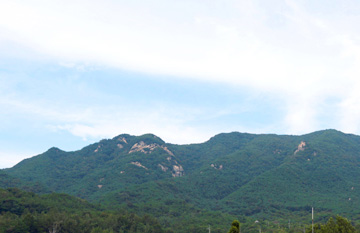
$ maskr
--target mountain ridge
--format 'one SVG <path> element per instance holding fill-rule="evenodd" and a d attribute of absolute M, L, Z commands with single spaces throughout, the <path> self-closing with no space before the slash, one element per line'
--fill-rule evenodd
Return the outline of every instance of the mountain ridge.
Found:
<path fill-rule="evenodd" d="M 162 218 L 157 209 L 188 208 L 194 210 L 219 211 L 225 214 L 247 216 L 257 218 L 275 219 L 286 216 L 295 216 L 302 219 L 308 212 L 311 205 L 317 207 L 326 217 L 333 213 L 344 214 L 356 219 L 360 219 L 360 208 L 353 208 L 360 205 L 360 186 L 357 179 L 360 175 L 360 136 L 344 133 L 332 129 L 319 131 L 299 136 L 268 134 L 254 134 L 234 132 L 215 135 L 205 142 L 183 145 L 171 144 L 152 134 L 137 136 L 122 134 L 110 139 L 105 139 L 87 146 L 77 151 L 66 152 L 54 147 L 39 155 L 23 161 L 11 168 L 2 170 L 6 174 L 24 182 L 37 182 L 51 191 L 66 193 L 111 206 L 120 206 L 139 212 L 147 210 Z M 173 218 L 185 218 L 185 209 L 183 213 L 177 214 Z"/>

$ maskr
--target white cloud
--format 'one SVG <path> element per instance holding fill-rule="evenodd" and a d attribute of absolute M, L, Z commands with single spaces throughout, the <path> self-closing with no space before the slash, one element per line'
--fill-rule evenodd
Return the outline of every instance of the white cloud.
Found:
<path fill-rule="evenodd" d="M 71 66 L 83 69 L 84 64 L 95 64 L 155 74 L 173 75 L 178 77 L 199 79 L 204 81 L 223 82 L 235 86 L 245 86 L 286 98 L 286 113 L 283 128 L 287 128 L 290 133 L 317 129 L 321 115 L 319 110 L 325 99 L 339 98 L 343 104 L 334 107 L 335 112 L 343 111 L 348 114 L 337 114 L 345 129 L 355 124 L 360 108 L 356 100 L 360 82 L 358 78 L 360 74 L 360 32 L 356 29 L 360 19 L 355 13 L 347 14 L 350 10 L 360 6 L 352 1 L 335 1 L 339 9 L 327 6 L 327 11 L 311 6 L 312 1 L 272 1 L 264 5 L 256 1 L 227 1 L 221 4 L 217 1 L 204 2 L 200 1 L 100 1 L 27 1 L 15 0 L 0 3 L 0 40 L 5 45 L 19 45 L 37 53 L 40 58 L 55 60 L 67 67 Z M 96 131 L 104 131 L 103 135 L 112 133 L 112 127 L 87 121 L 83 124 L 79 121 L 64 123 L 66 128 L 76 135 L 83 137 L 94 135 Z M 148 130 L 155 130 L 166 132 L 166 127 L 152 128 L 150 120 L 145 123 Z M 115 130 L 128 129 L 125 124 L 119 124 Z M 133 120 L 130 125 L 143 125 Z M 37 108 L 32 106 L 31 111 L 36 112 Z M 73 119 L 72 114 L 65 117 Z"/>
<path fill-rule="evenodd" d="M 60 100 L 56 102 L 44 100 L 39 100 L 31 96 L 27 99 L 22 96 L 13 95 L 0 99 L 0 107 L 6 110 L 6 117 L 3 113 L 2 118 L 16 117 L 18 122 L 12 122 L 21 127 L 30 127 L 22 124 L 22 121 L 30 122 L 34 127 L 38 127 L 38 130 L 46 130 L 56 132 L 65 131 L 84 140 L 92 139 L 110 138 L 122 133 L 129 133 L 135 135 L 141 135 L 147 133 L 153 133 L 159 136 L 168 142 L 181 144 L 188 143 L 203 142 L 218 132 L 213 129 L 204 129 L 203 125 L 191 126 L 190 122 L 194 120 L 208 119 L 213 115 L 217 116 L 219 113 L 211 113 L 212 109 L 187 106 L 163 104 L 148 104 L 132 105 L 132 102 L 99 104 L 93 103 L 88 103 L 84 106 L 80 105 L 68 105 L 69 103 Z M 102 101 L 106 103 L 106 99 Z"/>
<path fill-rule="evenodd" d="M 222 6 L 218 9 L 221 13 L 214 14 L 210 9 L 200 10 L 207 6 L 199 2 L 178 4 L 178 8 L 173 7 L 174 3 L 154 1 L 150 5 L 143 2 L 133 3 L 106 1 L 99 4 L 93 1 L 84 2 L 80 1 L 54 1 L 50 3 L 41 1 L 14 1 L 2 4 L 1 29 L 7 31 L 11 40 L 17 41 L 53 58 L 73 62 L 86 62 L 109 65 L 125 69 L 140 70 L 144 72 L 199 78 L 205 80 L 222 81 L 265 88 L 283 89 L 290 87 L 295 88 L 301 84 L 298 79 L 308 80 L 308 74 L 303 71 L 312 72 L 322 68 L 321 63 L 312 64 L 316 59 L 308 61 L 309 55 L 303 54 L 295 48 L 290 51 L 283 50 L 277 42 L 267 38 L 263 31 L 288 38 L 282 31 L 268 30 L 262 21 L 264 17 L 254 3 L 246 4 L 238 6 L 234 3 Z M 299 26 L 299 28 L 307 28 L 312 25 L 305 20 L 303 15 L 299 20 L 291 18 L 294 22 L 290 26 Z M 299 34 L 299 42 L 304 37 L 306 33 Z M 197 10 L 188 10 L 189 4 Z M 231 11 L 231 17 L 226 16 Z"/>

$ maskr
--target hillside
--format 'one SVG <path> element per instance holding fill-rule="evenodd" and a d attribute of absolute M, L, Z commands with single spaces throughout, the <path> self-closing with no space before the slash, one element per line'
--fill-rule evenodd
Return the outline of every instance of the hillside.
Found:
<path fill-rule="evenodd" d="M 40 196 L 30 192 L 25 192 L 15 188 L 0 189 L 0 232 L 94 232 L 165 232 L 161 227 L 156 219 L 149 216 L 140 217 L 136 215 L 127 213 L 126 211 L 116 211 L 118 212 L 105 211 L 98 206 L 89 203 L 84 200 L 70 196 L 66 194 L 49 194 Z M 171 230 L 166 232 L 172 232 Z"/>
<path fill-rule="evenodd" d="M 319 220 L 326 219 L 331 215 L 340 214 L 355 220 L 359 219 L 360 207 L 360 186 L 358 180 L 360 176 L 360 137 L 333 130 L 324 130 L 301 136 L 244 134 L 236 132 L 216 135 L 205 143 L 185 145 L 177 145 L 166 143 L 155 135 L 149 134 L 137 137 L 125 134 L 90 145 L 78 151 L 66 152 L 56 148 L 52 148 L 42 154 L 23 161 L 12 168 L 3 170 L 4 175 L 10 176 L 23 182 L 36 183 L 53 192 L 63 192 L 113 207 L 125 208 L 140 214 L 149 213 L 157 217 L 163 226 L 173 226 L 180 222 L 200 221 L 200 225 L 206 226 L 210 218 L 220 230 L 225 229 L 224 222 L 231 222 L 233 217 L 275 220 L 293 218 L 309 224 L 309 211 L 313 205 L 317 210 Z"/>

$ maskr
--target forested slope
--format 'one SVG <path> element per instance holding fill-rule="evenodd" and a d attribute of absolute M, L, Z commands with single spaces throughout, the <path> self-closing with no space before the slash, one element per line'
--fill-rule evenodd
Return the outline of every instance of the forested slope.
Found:
<path fill-rule="evenodd" d="M 358 178 L 360 174 L 360 136 L 350 135 L 334 130 L 324 130 L 301 136 L 231 133 L 216 135 L 205 143 L 184 145 L 177 145 L 166 143 L 155 135 L 149 134 L 137 137 L 125 134 L 90 145 L 78 151 L 66 152 L 54 147 L 42 154 L 23 161 L 12 168 L 2 171 L 7 175 L 24 182 L 36 183 L 50 191 L 67 193 L 112 207 L 117 206 L 140 214 L 149 213 L 159 218 L 161 224 L 168 227 L 185 222 L 197 221 L 203 227 L 212 222 L 222 230 L 224 221 L 230 221 L 235 216 L 274 220 L 292 217 L 308 221 L 307 217 L 312 206 L 320 212 L 318 216 L 325 219 L 329 216 L 337 213 L 356 220 L 360 212 L 360 188 Z"/>

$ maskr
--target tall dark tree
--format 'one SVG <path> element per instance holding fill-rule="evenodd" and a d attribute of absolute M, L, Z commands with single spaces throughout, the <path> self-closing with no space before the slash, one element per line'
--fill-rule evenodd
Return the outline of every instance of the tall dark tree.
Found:
<path fill-rule="evenodd" d="M 232 225 L 229 231 L 227 232 L 230 233 L 239 233 L 240 231 L 240 222 L 236 220 L 235 219 L 232 223 Z"/>

